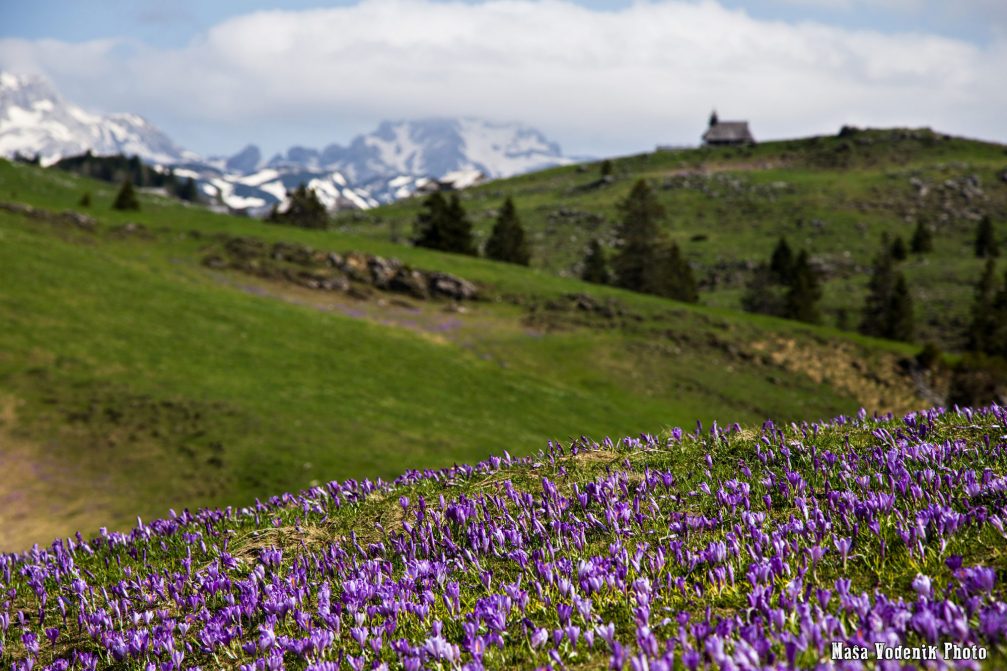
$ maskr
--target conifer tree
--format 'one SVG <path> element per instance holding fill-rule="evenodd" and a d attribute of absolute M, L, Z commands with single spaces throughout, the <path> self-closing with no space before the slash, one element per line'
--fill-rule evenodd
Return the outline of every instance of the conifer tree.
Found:
<path fill-rule="evenodd" d="M 293 192 L 288 192 L 289 202 L 287 209 L 281 212 L 275 207 L 270 216 L 271 221 L 305 228 L 320 229 L 326 228 L 328 224 L 328 214 L 325 207 L 318 198 L 314 190 L 306 187 L 302 182 Z"/>
<path fill-rule="evenodd" d="M 682 257 L 679 247 L 672 241 L 670 244 L 661 244 L 655 255 L 655 264 L 646 270 L 644 291 L 650 293 L 685 302 L 694 303 L 698 301 L 698 293 L 696 283 L 688 262 Z"/>
<path fill-rule="evenodd" d="M 508 197 L 501 208 L 491 234 L 486 244 L 484 252 L 487 258 L 528 266 L 530 259 L 530 254 L 524 231 L 511 198 Z"/>
<path fill-rule="evenodd" d="M 904 275 L 898 271 L 895 275 L 895 282 L 888 310 L 888 332 L 886 336 L 891 339 L 908 342 L 912 341 L 914 333 L 914 320 L 912 299 Z"/>
<path fill-rule="evenodd" d="M 910 244 L 911 251 L 916 254 L 923 254 L 933 251 L 933 244 L 932 233 L 929 226 L 919 219 Z"/>
<path fill-rule="evenodd" d="M 990 336 L 986 348 L 986 352 L 996 357 L 1007 358 L 1007 271 L 1004 276 L 1002 286 L 997 292 L 992 305 L 992 322 L 990 328 Z"/>
<path fill-rule="evenodd" d="M 997 257 L 999 253 L 994 229 L 989 215 L 982 217 L 978 225 L 975 241 L 975 252 L 977 257 L 984 258 L 988 258 Z"/>
<path fill-rule="evenodd" d="M 448 215 L 447 210 L 447 204 L 441 192 L 435 191 L 424 200 L 422 207 L 414 225 L 416 235 L 413 240 L 413 244 L 417 246 L 440 250 L 444 249 L 444 238 L 443 231 L 446 225 L 445 221 Z"/>
<path fill-rule="evenodd" d="M 413 241 L 414 245 L 443 251 L 476 256 L 477 252 L 472 234 L 472 227 L 457 194 L 452 194 L 451 199 L 446 201 L 441 192 L 432 192 L 424 202 L 423 207 L 415 223 L 416 236 Z"/>
<path fill-rule="evenodd" d="M 762 262 L 757 266 L 747 283 L 741 299 L 741 305 L 744 311 L 775 316 L 783 316 L 785 312 L 785 296 L 775 274 L 767 263 Z"/>
<path fill-rule="evenodd" d="M 975 352 L 992 353 L 995 348 L 995 338 L 997 329 L 996 290 L 995 261 L 991 257 L 986 263 L 982 274 L 976 286 L 972 311 L 972 318 L 966 337 L 968 349 Z"/>
<path fill-rule="evenodd" d="M 794 257 L 785 237 L 781 236 L 772 254 L 769 266 L 777 282 L 784 284 L 789 284 L 792 276 L 794 261 Z"/>
<path fill-rule="evenodd" d="M 176 188 L 175 193 L 179 199 L 189 202 L 198 202 L 198 191 L 196 185 L 195 180 L 190 176 Z"/>
<path fill-rule="evenodd" d="M 649 276 L 657 260 L 655 247 L 659 239 L 658 221 L 664 216 L 664 210 L 645 181 L 641 179 L 636 182 L 627 198 L 620 205 L 622 219 L 616 230 L 616 253 L 611 260 L 617 286 L 636 291 L 646 291 Z"/>
<path fill-rule="evenodd" d="M 113 208 L 117 210 L 139 210 L 140 205 L 134 190 L 132 183 L 128 177 L 123 182 L 113 204 Z"/>
<path fill-rule="evenodd" d="M 859 331 L 867 336 L 886 337 L 888 329 L 888 311 L 895 284 L 895 274 L 889 248 L 885 245 L 875 261 L 871 277 L 868 284 L 868 293 L 863 311 Z"/>
<path fill-rule="evenodd" d="M 612 163 L 610 159 L 605 159 L 600 166 L 600 175 L 603 177 L 607 177 L 611 175 L 612 171 Z"/>
<path fill-rule="evenodd" d="M 818 323 L 820 319 L 817 303 L 822 294 L 818 276 L 810 264 L 808 254 L 803 249 L 794 262 L 791 274 L 791 279 L 785 302 L 785 317 L 809 323 Z"/>
<path fill-rule="evenodd" d="M 443 237 L 445 245 L 444 251 L 474 256 L 479 256 L 473 237 L 472 226 L 462 205 L 457 193 L 452 194 L 447 206 L 445 223 L 446 227 L 443 232 Z"/>
<path fill-rule="evenodd" d="M 890 246 L 884 238 L 882 250 L 877 258 L 868 286 L 868 295 L 866 299 L 859 330 L 866 335 L 908 341 L 912 339 L 914 328 L 913 309 L 911 297 L 907 283 L 902 273 L 895 271 Z"/>
<path fill-rule="evenodd" d="M 89 191 L 85 191 L 81 197 L 78 202 L 78 205 L 82 207 L 91 207 L 91 194 Z"/>
<path fill-rule="evenodd" d="M 598 284 L 608 284 L 610 281 L 610 274 L 608 268 L 608 264 L 604 250 L 597 239 L 592 239 L 589 244 L 587 252 L 584 259 L 581 277 L 585 281 Z"/>
<path fill-rule="evenodd" d="M 896 235 L 891 245 L 891 253 L 893 260 L 900 261 L 907 259 L 907 250 L 904 242 L 900 236 Z"/>

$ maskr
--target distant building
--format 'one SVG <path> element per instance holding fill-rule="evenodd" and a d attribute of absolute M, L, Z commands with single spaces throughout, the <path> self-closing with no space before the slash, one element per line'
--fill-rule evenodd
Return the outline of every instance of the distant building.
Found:
<path fill-rule="evenodd" d="M 708 128 L 702 137 L 705 146 L 737 146 L 755 144 L 755 141 L 749 129 L 747 121 L 720 121 L 715 110 L 710 115 Z"/>

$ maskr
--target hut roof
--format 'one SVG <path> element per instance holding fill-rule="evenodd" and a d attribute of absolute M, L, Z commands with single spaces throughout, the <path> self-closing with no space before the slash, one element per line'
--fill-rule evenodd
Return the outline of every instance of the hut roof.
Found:
<path fill-rule="evenodd" d="M 748 127 L 748 122 L 740 121 L 719 121 L 709 127 L 702 137 L 705 142 L 755 142 Z"/>

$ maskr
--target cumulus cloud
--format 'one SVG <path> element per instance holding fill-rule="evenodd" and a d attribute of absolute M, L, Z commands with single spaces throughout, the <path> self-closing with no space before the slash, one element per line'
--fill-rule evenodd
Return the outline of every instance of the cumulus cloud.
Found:
<path fill-rule="evenodd" d="M 1007 139 L 1007 93 L 1001 83 L 1007 48 L 1003 40 L 984 45 L 928 34 L 888 34 L 803 22 L 763 21 L 709 0 L 640 2 L 616 11 L 598 11 L 561 0 L 493 0 L 479 4 L 409 0 L 365 0 L 357 5 L 319 10 L 258 12 L 223 21 L 181 49 L 157 49 L 123 40 L 77 43 L 0 39 L 0 67 L 44 72 L 71 98 L 98 108 L 136 110 L 171 129 L 162 117 L 182 124 L 227 127 L 300 124 L 334 129 L 330 136 L 317 138 L 316 144 L 344 138 L 337 129 L 369 119 L 470 115 L 499 120 L 521 120 L 538 127 L 572 151 L 599 154 L 647 149 L 658 143 L 696 143 L 710 108 L 716 106 L 723 118 L 748 118 L 758 139 L 835 131 L 843 123 L 882 125 L 930 125 L 941 130 L 992 139 Z"/>

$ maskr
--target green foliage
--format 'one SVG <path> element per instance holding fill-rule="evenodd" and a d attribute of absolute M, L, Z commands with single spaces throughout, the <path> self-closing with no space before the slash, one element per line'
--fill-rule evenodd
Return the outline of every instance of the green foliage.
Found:
<path fill-rule="evenodd" d="M 760 263 L 752 273 L 747 283 L 741 299 L 741 308 L 747 312 L 763 314 L 780 317 L 785 314 L 785 291 L 778 279 L 778 275 L 765 263 Z"/>
<path fill-rule="evenodd" d="M 584 259 L 581 278 L 585 281 L 597 284 L 608 284 L 611 280 L 608 266 L 608 262 L 603 248 L 597 238 L 592 238 L 588 246 L 588 249 Z"/>
<path fill-rule="evenodd" d="M 790 247 L 785 238 L 781 236 L 772 254 L 769 267 L 776 281 L 781 284 L 789 284 L 792 278 L 792 274 L 794 269 L 794 261 L 793 254 Z"/>
<path fill-rule="evenodd" d="M 195 180 L 190 176 L 183 182 L 177 186 L 174 192 L 177 197 L 182 200 L 195 203 L 199 201 L 199 196 Z"/>
<path fill-rule="evenodd" d="M 998 329 L 998 322 L 1002 320 L 1001 316 L 997 314 L 996 305 L 997 292 L 996 287 L 995 262 L 994 258 L 988 258 L 983 271 L 976 285 L 972 313 L 972 320 L 965 335 L 968 349 L 975 352 L 993 353 L 997 348 L 996 338 Z"/>
<path fill-rule="evenodd" d="M 899 232 L 908 246 L 919 221 L 932 239 L 932 251 L 920 250 L 912 254 L 930 254 L 926 262 L 900 264 L 914 295 L 928 297 L 915 305 L 917 339 L 932 340 L 948 351 L 960 347 L 963 324 L 968 323 L 973 287 L 960 279 L 978 277 L 983 263 L 972 255 L 976 222 L 960 225 L 978 204 L 942 196 L 948 181 L 962 186 L 971 174 L 981 178 L 986 199 L 980 204 L 1002 236 L 1000 223 L 1007 220 L 1007 188 L 997 188 L 1005 164 L 1003 146 L 910 129 L 861 130 L 850 138 L 824 137 L 761 143 L 748 149 L 658 151 L 610 159 L 616 180 L 599 189 L 600 160 L 586 166 L 566 166 L 499 180 L 465 190 L 464 203 L 484 241 L 495 221 L 487 215 L 508 195 L 513 198 L 530 242 L 534 266 L 552 274 L 579 272 L 590 238 L 604 240 L 610 259 L 615 253 L 615 230 L 623 217 L 619 206 L 638 179 L 646 179 L 668 216 L 661 220 L 660 231 L 676 240 L 698 278 L 715 276 L 728 280 L 701 284 L 704 305 L 738 310 L 746 289 L 733 280 L 737 268 L 751 267 L 768 258 L 780 236 L 785 236 L 795 256 L 803 246 L 831 272 L 821 280 L 823 295 L 818 308 L 830 323 L 841 308 L 848 311 L 851 327 L 856 329 L 881 231 Z M 396 220 L 405 230 L 415 218 L 423 198 L 383 205 L 362 218 L 345 213 L 341 229 L 385 241 Z"/>
<path fill-rule="evenodd" d="M 412 242 L 417 246 L 442 251 L 473 256 L 477 254 L 472 232 L 472 226 L 456 193 L 451 195 L 450 201 L 446 201 L 441 193 L 437 191 L 429 195 L 424 202 L 424 208 L 417 217 L 414 228 L 417 233 Z"/>
<path fill-rule="evenodd" d="M 784 316 L 788 318 L 809 323 L 817 323 L 821 320 L 817 304 L 822 295 L 818 274 L 810 265 L 807 252 L 802 249 L 792 266 L 789 288 L 786 296 Z"/>
<path fill-rule="evenodd" d="M 90 207 L 91 205 L 92 199 L 90 191 L 85 191 L 78 202 L 79 207 Z"/>
<path fill-rule="evenodd" d="M 916 363 L 925 370 L 932 370 L 938 366 L 943 361 L 943 354 L 938 346 L 931 342 L 926 342 L 915 358 Z"/>
<path fill-rule="evenodd" d="M 925 223 L 922 219 L 919 219 L 910 243 L 911 251 L 915 254 L 924 254 L 933 251 L 933 235 L 930 226 Z"/>
<path fill-rule="evenodd" d="M 891 244 L 890 252 L 893 259 L 897 261 L 901 261 L 906 259 L 908 254 L 907 251 L 906 246 L 901 236 L 896 235 Z"/>
<path fill-rule="evenodd" d="M 698 292 L 695 280 L 689 264 L 682 256 L 676 243 L 661 243 L 656 253 L 653 266 L 648 269 L 644 288 L 645 292 L 689 303 L 698 303 Z"/>
<path fill-rule="evenodd" d="M 888 317 L 889 321 L 888 331 L 890 339 L 908 342 L 912 342 L 915 330 L 914 312 L 911 296 L 905 276 L 901 272 L 897 272 L 895 280 L 895 284 L 889 307 Z"/>
<path fill-rule="evenodd" d="M 988 215 L 982 217 L 978 224 L 977 229 L 974 246 L 976 256 L 980 258 L 990 258 L 997 257 L 999 253 L 996 237 L 992 222 Z"/>
<path fill-rule="evenodd" d="M 288 192 L 289 203 L 286 209 L 282 212 L 275 206 L 269 218 L 270 222 L 312 229 L 324 229 L 328 227 L 329 219 L 325 206 L 321 203 L 313 189 L 308 188 L 302 183 L 292 192 Z"/>
<path fill-rule="evenodd" d="M 51 166 L 56 169 L 112 183 L 120 183 L 127 179 L 138 187 L 166 188 L 171 193 L 175 178 L 171 170 L 162 172 L 143 162 L 136 156 L 128 157 L 122 154 L 107 156 L 95 156 L 89 151 L 81 155 L 63 158 Z"/>
<path fill-rule="evenodd" d="M 610 159 L 606 159 L 600 163 L 600 175 L 603 177 L 609 177 L 612 173 L 612 163 Z"/>
<path fill-rule="evenodd" d="M 490 237 L 485 246 L 484 255 L 491 259 L 527 266 L 530 261 L 530 254 L 524 231 L 511 198 L 508 197 L 501 208 Z"/>
<path fill-rule="evenodd" d="M 992 403 L 1004 403 L 1004 385 L 1007 380 L 1007 362 L 1002 357 L 992 356 L 978 352 L 971 352 L 964 355 L 953 368 L 947 400 L 948 405 L 971 406 L 986 405 Z"/>
<path fill-rule="evenodd" d="M 903 274 L 895 270 L 890 246 L 883 240 L 882 250 L 876 259 L 868 287 L 868 294 L 865 301 L 859 331 L 866 335 L 910 342 L 914 333 L 913 306 L 907 283 Z"/>
<path fill-rule="evenodd" d="M 112 205 L 113 209 L 120 210 L 140 210 L 140 205 L 130 180 L 126 178 L 123 182 Z"/>
<path fill-rule="evenodd" d="M 787 340 L 804 356 L 827 350 L 836 340 L 868 369 L 889 369 L 897 358 L 914 353 L 907 347 L 720 309 L 680 304 L 517 266 L 389 243 L 382 239 L 265 223 L 153 198 L 138 212 L 104 211 L 93 234 L 73 227 L 45 226 L 14 212 L 0 211 L 0 324 L 0 398 L 18 398 L 18 431 L 58 466 L 81 474 L 75 484 L 59 481 L 59 496 L 37 507 L 44 519 L 71 529 L 121 528 L 176 506 L 245 504 L 257 497 L 301 489 L 314 480 L 393 476 L 409 468 L 434 468 L 478 460 L 488 453 L 528 454 L 548 438 L 618 435 L 713 419 L 755 422 L 769 416 L 790 421 L 839 415 L 858 405 L 857 391 L 821 383 L 799 372 L 775 369 L 772 381 L 753 344 Z M 357 251 L 398 258 L 411 267 L 457 274 L 515 302 L 478 301 L 447 317 L 440 303 L 415 301 L 409 310 L 204 267 L 206 248 L 218 237 L 248 236 L 266 244 L 295 243 L 338 252 Z M 71 210 L 86 188 L 98 203 L 111 201 L 116 189 L 80 177 L 0 161 L 0 184 L 39 210 Z M 596 310 L 542 308 L 586 292 L 597 308 L 611 307 L 611 318 Z M 149 236 L 107 235 L 128 221 L 144 226 Z M 81 502 L 79 517 L 60 504 L 72 485 Z M 527 321 L 535 305 L 548 320 L 530 336 Z M 101 482 L 107 507 L 92 506 L 94 482 Z"/>
<path fill-rule="evenodd" d="M 414 227 L 416 234 L 412 242 L 416 246 L 434 249 L 444 249 L 442 231 L 446 227 L 445 220 L 447 216 L 447 203 L 440 191 L 434 191 L 423 202 L 423 208 L 418 215 Z"/>
<path fill-rule="evenodd" d="M 659 221 L 664 217 L 664 210 L 653 192 L 644 180 L 638 180 L 634 185 L 629 195 L 620 205 L 622 219 L 616 230 L 616 253 L 611 260 L 617 286 L 635 291 L 646 292 L 649 287 L 649 277 L 658 262 L 657 245 L 660 235 Z"/>
<path fill-rule="evenodd" d="M 817 304 L 823 295 L 818 274 L 811 266 L 809 254 L 803 249 L 795 258 L 785 238 L 781 237 L 773 251 L 769 264 L 763 263 L 757 266 L 748 281 L 741 302 L 743 310 L 817 324 L 821 318 Z"/>

